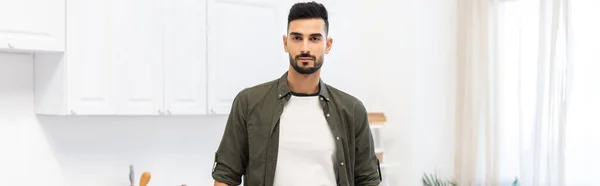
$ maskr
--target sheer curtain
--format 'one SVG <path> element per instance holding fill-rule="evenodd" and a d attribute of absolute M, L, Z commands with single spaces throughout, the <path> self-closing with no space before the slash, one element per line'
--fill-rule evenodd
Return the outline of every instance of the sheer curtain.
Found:
<path fill-rule="evenodd" d="M 571 186 L 595 186 L 599 185 L 600 171 L 596 169 L 600 166 L 600 122 L 600 27 L 600 1 L 596 0 L 572 0 L 571 3 L 572 34 L 573 38 L 571 43 L 574 63 L 572 70 L 572 90 L 569 99 L 568 105 L 566 137 L 566 160 L 565 173 L 566 185 Z"/>
<path fill-rule="evenodd" d="M 459 185 L 488 185 L 498 182 L 498 135 L 497 106 L 497 85 L 496 50 L 496 33 L 493 26 L 497 23 L 498 2 L 494 0 L 458 0 L 458 69 L 457 116 L 456 139 L 457 143 L 455 167 L 456 181 Z"/>
<path fill-rule="evenodd" d="M 511 185 L 516 178 L 523 185 L 542 186 L 565 185 L 565 127 L 571 77 L 570 27 L 569 0 L 514 0 L 510 1 L 482 0 L 459 0 L 459 7 L 459 53 L 459 85 L 458 99 L 462 106 L 458 111 L 456 177 L 459 185 Z"/>
<path fill-rule="evenodd" d="M 506 119 L 499 123 L 506 126 L 499 130 L 503 137 L 508 138 L 512 137 L 519 140 L 502 140 L 501 150 L 507 154 L 501 158 L 505 163 L 518 162 L 518 166 L 503 165 L 500 176 L 506 179 L 511 175 L 519 178 L 522 185 L 543 186 L 565 185 L 565 161 L 566 117 L 570 80 L 572 62 L 570 48 L 570 14 L 568 0 L 520 0 L 502 3 L 501 17 L 507 20 L 502 20 L 498 29 L 507 40 L 501 40 L 499 56 L 507 57 L 499 61 L 501 72 L 500 78 L 503 82 L 500 89 L 505 96 L 500 96 L 501 107 L 500 118 Z M 510 42 L 510 33 L 516 33 L 517 37 Z"/>

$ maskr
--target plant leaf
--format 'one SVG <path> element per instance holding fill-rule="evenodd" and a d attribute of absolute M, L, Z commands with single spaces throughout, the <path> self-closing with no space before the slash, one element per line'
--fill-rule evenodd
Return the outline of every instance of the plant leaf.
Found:
<path fill-rule="evenodd" d="M 428 176 L 426 173 L 423 173 L 423 179 L 422 177 L 423 183 L 423 185 L 426 186 L 432 186 Z"/>

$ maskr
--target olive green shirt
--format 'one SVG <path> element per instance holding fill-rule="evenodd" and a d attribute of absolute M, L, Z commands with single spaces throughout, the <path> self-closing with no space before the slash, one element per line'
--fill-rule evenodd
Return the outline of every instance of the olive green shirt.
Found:
<path fill-rule="evenodd" d="M 234 99 L 222 139 L 216 152 L 212 174 L 214 180 L 230 185 L 240 185 L 243 177 L 245 186 L 272 186 L 273 184 L 278 153 L 279 131 L 279 120 L 285 104 L 292 95 L 288 85 L 286 72 L 281 78 L 245 89 L 238 93 Z M 374 150 L 374 143 L 368 121 L 367 112 L 362 102 L 352 96 L 326 84 L 320 79 L 318 94 L 324 114 L 334 137 L 336 149 L 334 157 L 334 169 L 339 186 L 375 186 L 380 184 L 381 178 L 379 163 Z M 303 170 L 299 169 L 297 173 L 301 176 Z"/>

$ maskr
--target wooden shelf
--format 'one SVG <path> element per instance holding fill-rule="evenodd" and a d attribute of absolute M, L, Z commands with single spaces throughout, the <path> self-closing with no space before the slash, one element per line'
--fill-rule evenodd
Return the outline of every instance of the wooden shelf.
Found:
<path fill-rule="evenodd" d="M 382 128 L 383 126 L 387 121 L 387 119 L 384 113 L 382 112 L 372 112 L 368 113 L 368 121 L 370 126 L 371 124 L 371 128 Z M 376 155 L 378 159 L 382 164 L 383 160 L 383 151 L 382 147 L 378 147 L 374 150 L 376 151 Z M 382 137 L 380 136 L 377 138 L 379 139 Z M 379 142 L 380 146 L 382 142 Z"/>
<path fill-rule="evenodd" d="M 376 155 L 380 162 L 381 164 L 383 161 L 383 152 L 379 152 L 377 153 L 376 154 Z"/>
<path fill-rule="evenodd" d="M 369 124 L 374 125 L 381 125 L 385 124 L 387 120 L 385 114 L 381 112 L 371 112 L 373 113 L 368 113 L 368 120 Z"/>

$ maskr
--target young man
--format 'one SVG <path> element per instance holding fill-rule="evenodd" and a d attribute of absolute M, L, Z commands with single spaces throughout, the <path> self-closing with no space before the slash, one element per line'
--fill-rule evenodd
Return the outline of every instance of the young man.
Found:
<path fill-rule="evenodd" d="M 289 54 L 290 69 L 278 79 L 242 90 L 234 100 L 221 142 L 215 156 L 215 162 L 212 175 L 216 186 L 239 185 L 244 177 L 244 185 L 255 186 L 373 186 L 379 185 L 381 178 L 378 160 L 374 151 L 374 145 L 365 107 L 358 99 L 331 86 L 324 83 L 320 78 L 320 69 L 324 61 L 324 55 L 330 52 L 333 39 L 327 36 L 329 27 L 327 11 L 323 5 L 313 2 L 293 4 L 288 15 L 288 34 L 283 37 L 284 50 Z"/>

